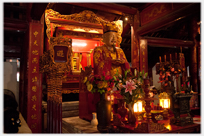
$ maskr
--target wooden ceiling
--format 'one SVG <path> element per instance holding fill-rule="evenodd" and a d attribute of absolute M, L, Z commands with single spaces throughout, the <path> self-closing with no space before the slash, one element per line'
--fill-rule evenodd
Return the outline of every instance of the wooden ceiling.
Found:
<path fill-rule="evenodd" d="M 144 9 L 153 3 L 62 3 L 57 3 L 4 3 L 4 58 L 20 58 L 23 49 L 25 44 L 25 40 L 26 36 L 25 33 L 28 29 L 28 22 L 32 20 L 40 21 L 41 17 L 42 17 L 45 10 L 50 8 L 58 12 L 63 15 L 67 15 L 71 14 L 78 13 L 85 10 L 90 10 L 94 12 L 98 16 L 104 19 L 104 20 L 113 21 L 123 18 L 126 14 L 134 15 L 137 11 L 141 12 Z M 192 13 L 182 19 L 174 21 L 158 29 L 149 32 L 141 35 L 147 37 L 166 38 L 173 39 L 186 40 L 190 40 L 189 35 L 189 25 L 190 16 L 197 16 L 198 20 L 200 20 L 200 9 L 196 9 L 196 13 L 192 8 Z M 131 33 L 129 28 L 123 35 L 123 39 L 121 44 L 121 48 L 127 52 L 131 50 Z M 126 57 L 130 60 L 130 55 Z"/>

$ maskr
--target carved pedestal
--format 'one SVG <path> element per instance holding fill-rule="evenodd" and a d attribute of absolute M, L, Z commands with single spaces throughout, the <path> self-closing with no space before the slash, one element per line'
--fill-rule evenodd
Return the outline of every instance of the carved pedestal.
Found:
<path fill-rule="evenodd" d="M 47 86 L 48 84 L 47 93 L 47 132 L 50 133 L 62 133 L 62 82 L 63 76 L 66 72 L 70 72 L 71 68 L 70 59 L 72 52 L 72 40 L 67 38 L 60 37 L 56 37 L 56 38 L 52 37 L 51 39 L 50 37 L 50 50 L 47 51 L 41 56 L 40 61 L 40 71 L 41 73 L 45 73 L 47 77 Z"/>
<path fill-rule="evenodd" d="M 173 106 L 172 110 L 173 108 L 174 117 L 173 117 L 170 119 L 170 123 L 175 125 L 182 126 L 188 125 L 193 123 L 193 120 L 190 114 L 190 106 L 189 102 L 192 95 L 190 94 L 186 94 L 176 93 L 175 95 L 174 93 L 173 100 Z M 182 115 L 186 114 L 188 116 L 182 117 L 181 117 Z"/>
<path fill-rule="evenodd" d="M 149 81 L 148 79 L 144 79 L 144 83 L 145 87 L 144 90 L 145 94 L 145 98 L 144 99 L 146 103 L 145 109 L 147 118 L 145 121 L 140 124 L 138 124 L 138 125 L 134 130 L 135 132 L 140 133 L 153 133 L 157 132 L 168 131 L 168 130 L 165 126 L 164 128 L 164 124 L 156 123 L 153 122 L 151 118 L 151 110 L 150 101 L 154 100 L 156 98 L 149 98 L 149 88 L 148 90 L 149 85 Z"/>

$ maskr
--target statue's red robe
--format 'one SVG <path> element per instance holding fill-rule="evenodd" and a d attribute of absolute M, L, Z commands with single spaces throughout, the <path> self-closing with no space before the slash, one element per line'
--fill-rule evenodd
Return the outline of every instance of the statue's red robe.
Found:
<path fill-rule="evenodd" d="M 125 55 L 122 49 L 118 47 L 116 47 L 116 52 L 112 52 L 105 46 L 107 45 L 103 45 L 103 46 L 96 47 L 94 50 L 93 58 L 94 70 L 94 75 L 102 75 L 104 71 L 105 72 L 107 76 L 108 75 L 114 76 L 117 72 L 117 70 L 119 74 L 124 74 L 124 71 L 130 69 L 130 67 Z M 94 95 L 90 94 L 89 97 L 90 98 L 88 104 L 89 102 L 89 109 L 94 112 L 96 111 L 96 105 L 100 98 L 98 93 L 94 93 Z M 125 62 L 119 66 L 113 65 L 112 62 L 113 59 L 117 60 L 118 59 L 122 61 L 122 62 Z M 121 95 L 116 92 L 115 93 L 115 98 L 120 96 Z M 117 99 L 115 99 L 114 103 L 117 103 Z"/>

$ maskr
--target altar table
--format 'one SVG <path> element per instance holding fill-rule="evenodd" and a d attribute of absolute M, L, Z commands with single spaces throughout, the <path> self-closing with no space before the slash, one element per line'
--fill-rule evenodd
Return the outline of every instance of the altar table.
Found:
<path fill-rule="evenodd" d="M 189 125 L 183 126 L 170 125 L 170 119 L 166 120 L 162 120 L 158 121 L 159 122 L 157 123 L 164 124 L 164 128 L 165 126 L 168 130 L 161 131 L 159 132 L 154 132 L 157 133 L 200 133 L 201 125 L 200 127 L 201 119 L 200 121 L 200 116 L 195 116 L 197 117 L 193 117 L 193 124 Z M 120 133 L 136 133 L 138 132 L 133 129 L 136 127 L 137 127 L 138 123 L 137 121 L 136 126 L 134 127 L 127 125 L 123 126 L 125 127 L 117 127 L 120 129 Z"/>
<path fill-rule="evenodd" d="M 62 120 L 62 132 L 65 133 L 100 133 L 97 129 L 96 127 L 92 127 L 90 122 L 79 118 L 79 116 L 74 117 L 64 118 Z M 194 123 L 190 125 L 184 126 L 182 126 L 170 125 L 170 120 L 164 120 L 158 121 L 158 123 L 162 123 L 170 131 L 157 132 L 160 133 L 200 133 L 201 126 L 200 125 L 201 121 L 199 116 L 193 118 Z M 123 127 L 117 127 L 117 128 L 119 132 L 115 132 L 118 133 L 137 133 L 134 131 L 134 127 L 132 127 L 127 125 Z"/>

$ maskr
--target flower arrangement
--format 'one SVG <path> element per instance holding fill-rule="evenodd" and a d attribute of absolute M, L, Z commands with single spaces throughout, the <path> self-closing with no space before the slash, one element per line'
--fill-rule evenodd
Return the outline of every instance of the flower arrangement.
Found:
<path fill-rule="evenodd" d="M 102 75 L 95 75 L 91 74 L 88 76 L 84 78 L 84 83 L 86 83 L 87 89 L 88 91 L 93 93 L 95 92 L 99 92 L 101 94 L 106 92 L 107 91 L 113 90 L 112 89 L 114 85 L 114 80 L 112 76 L 108 75 L 107 76 L 105 72 L 104 71 Z"/>
<path fill-rule="evenodd" d="M 144 86 L 143 78 L 144 80 L 147 76 L 147 73 L 141 72 L 137 72 L 135 68 L 134 73 L 134 75 L 128 70 L 124 72 L 124 75 L 117 74 L 113 77 L 115 82 L 114 86 L 113 91 L 119 90 L 121 95 L 123 96 L 124 100 L 127 104 L 134 104 L 138 99 L 138 98 L 144 94 L 143 91 L 143 84 Z"/>
<path fill-rule="evenodd" d="M 178 77 L 179 75 L 182 71 L 182 70 L 179 65 L 180 64 L 175 63 L 171 63 L 167 62 L 166 63 L 160 66 L 159 65 L 158 72 L 160 76 L 159 79 L 160 81 L 158 82 L 163 84 L 161 85 L 164 85 L 165 88 L 167 86 L 170 85 L 173 80 L 173 77 L 171 76 L 175 76 Z"/>

